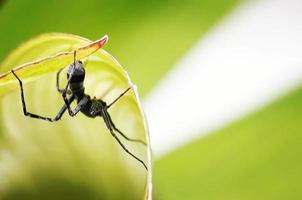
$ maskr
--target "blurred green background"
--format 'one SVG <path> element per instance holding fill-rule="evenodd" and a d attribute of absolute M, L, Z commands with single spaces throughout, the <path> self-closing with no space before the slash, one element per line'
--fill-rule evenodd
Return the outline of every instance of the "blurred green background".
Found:
<path fill-rule="evenodd" d="M 105 34 L 109 35 L 110 40 L 105 49 L 111 53 L 128 71 L 134 83 L 138 85 L 140 94 L 144 96 L 167 74 L 173 65 L 206 33 L 221 19 L 229 13 L 239 4 L 244 2 L 237 0 L 155 0 L 151 1 L 131 0 L 124 1 L 118 0 L 55 1 L 21 0 L 2 0 L 0 4 L 0 60 L 4 59 L 7 54 L 23 41 L 44 32 L 63 32 L 75 34 L 94 40 Z M 301 170 L 302 164 L 300 156 L 302 152 L 301 144 L 302 116 L 302 90 L 298 89 L 287 96 L 256 112 L 228 126 L 162 157 L 154 160 L 154 199 L 162 200 L 193 199 L 302 199 L 300 188 L 302 175 Z"/>
<path fill-rule="evenodd" d="M 183 54 L 216 22 L 231 9 L 238 0 L 220 0 L 216 1 L 208 0 L 190 0 L 185 2 L 181 0 L 155 0 L 151 1 L 131 0 L 94 0 L 80 1 L 62 0 L 64 1 L 51 0 L 46 2 L 35 0 L 24 1 L 20 0 L 14 1 L 3 1 L 0 12 L 0 41 L 1 45 L 0 54 L 0 61 L 21 42 L 41 33 L 50 32 L 62 32 L 76 34 L 94 40 L 98 39 L 105 34 L 109 35 L 110 41 L 105 48 L 107 50 L 118 59 L 123 66 L 128 70 L 133 80 L 139 87 L 140 92 L 144 94 L 150 90 L 156 83 Z"/>

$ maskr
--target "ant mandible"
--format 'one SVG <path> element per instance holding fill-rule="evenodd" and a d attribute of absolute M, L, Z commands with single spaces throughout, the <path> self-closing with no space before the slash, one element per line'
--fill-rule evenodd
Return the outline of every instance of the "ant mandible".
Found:
<path fill-rule="evenodd" d="M 148 169 L 145 163 L 139 158 L 129 151 L 116 135 L 115 131 L 127 140 L 129 141 L 136 142 L 146 145 L 144 141 L 137 139 L 132 139 L 128 137 L 119 130 L 114 124 L 108 111 L 109 108 L 115 103 L 131 89 L 131 87 L 129 87 L 122 93 L 111 103 L 108 106 L 107 103 L 101 99 L 91 98 L 89 95 L 85 94 L 85 89 L 83 84 L 85 77 L 85 70 L 82 61 L 76 59 L 76 51 L 74 51 L 74 59 L 73 63 L 69 65 L 67 72 L 67 83 L 65 89 L 60 89 L 59 84 L 59 77 L 61 72 L 63 68 L 58 71 L 56 78 L 56 83 L 57 91 L 61 94 L 63 99 L 65 103 L 56 116 L 52 118 L 41 116 L 27 111 L 25 101 L 22 81 L 12 69 L 11 71 L 18 80 L 20 86 L 22 106 L 24 115 L 29 117 L 43 120 L 51 122 L 55 122 L 61 119 L 64 113 L 68 110 L 69 115 L 73 117 L 78 113 L 81 112 L 88 117 L 93 118 L 98 117 L 102 117 L 108 130 L 109 130 L 111 134 L 123 149 L 127 153 L 142 164 L 147 171 Z M 71 103 L 76 100 L 77 104 L 76 108 L 72 110 L 70 107 Z M 69 97 L 66 96 L 70 93 Z"/>

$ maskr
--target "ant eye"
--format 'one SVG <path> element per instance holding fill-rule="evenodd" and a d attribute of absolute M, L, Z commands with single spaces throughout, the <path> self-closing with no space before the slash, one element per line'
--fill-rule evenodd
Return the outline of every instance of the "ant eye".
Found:
<path fill-rule="evenodd" d="M 79 60 L 78 62 L 81 64 L 83 64 L 83 62 Z"/>

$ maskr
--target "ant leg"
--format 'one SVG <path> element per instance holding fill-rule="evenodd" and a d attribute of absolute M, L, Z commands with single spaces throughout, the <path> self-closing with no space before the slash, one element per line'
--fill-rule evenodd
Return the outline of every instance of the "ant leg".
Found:
<path fill-rule="evenodd" d="M 43 120 L 47 121 L 52 122 L 58 121 L 62 116 L 66 110 L 64 107 L 65 105 L 63 106 L 57 115 L 54 119 L 47 117 L 42 116 L 32 113 L 28 112 L 26 108 L 25 98 L 24 97 L 23 84 L 19 77 L 16 74 L 12 69 L 11 71 L 13 74 L 17 79 L 19 83 L 21 94 L 21 98 L 23 111 L 24 115 L 29 117 Z M 73 97 L 68 100 L 69 105 L 74 99 L 74 97 Z"/>
<path fill-rule="evenodd" d="M 144 167 L 148 172 L 148 169 L 145 163 L 141 159 L 137 157 L 129 151 L 119 139 L 115 133 L 114 134 L 108 115 L 109 117 L 108 112 L 104 112 L 104 110 L 102 110 L 102 115 L 106 125 L 109 130 L 111 134 L 123 149 L 124 151 L 130 155 L 144 166 Z"/>
<path fill-rule="evenodd" d="M 71 115 L 72 111 L 70 107 L 70 103 L 68 103 L 68 99 L 66 95 L 67 94 L 67 90 L 70 83 L 71 78 L 71 76 L 67 82 L 66 86 L 62 93 L 62 97 L 64 101 L 70 115 Z"/>
<path fill-rule="evenodd" d="M 132 88 L 131 86 L 129 87 L 122 93 L 112 102 L 107 106 L 107 110 L 108 109 L 115 103 L 123 96 Z"/>
<path fill-rule="evenodd" d="M 56 87 L 58 92 L 62 94 L 64 90 L 62 89 L 60 89 L 59 84 L 59 80 L 60 76 L 59 78 L 61 71 L 64 69 L 62 68 L 60 69 L 59 70 L 56 75 Z"/>
<path fill-rule="evenodd" d="M 59 69 L 59 70 L 56 75 L 56 86 L 57 90 L 61 95 L 64 91 L 64 89 L 61 89 L 59 85 L 60 79 L 60 73 L 62 72 L 63 68 Z M 71 94 L 70 90 L 67 90 L 67 94 Z"/>
<path fill-rule="evenodd" d="M 53 120 L 56 121 L 60 120 L 63 115 L 67 109 L 67 105 L 65 103 L 62 108 L 61 108 L 59 112 Z M 73 101 L 74 101 L 75 97 L 73 94 L 68 101 L 69 106 Z"/>
<path fill-rule="evenodd" d="M 111 125 L 114 130 L 116 131 L 123 137 L 127 140 L 129 141 L 138 142 L 144 145 L 145 145 L 147 144 L 143 141 L 138 139 L 132 139 L 128 137 L 124 134 L 117 128 L 116 127 L 113 122 L 108 112 L 108 118 Z M 111 106 L 116 102 L 132 88 L 133 87 L 128 87 L 125 91 L 118 96 L 114 101 L 107 106 L 107 109 Z M 107 112 L 106 110 L 105 112 Z"/>
<path fill-rule="evenodd" d="M 82 108 L 87 104 L 88 100 L 88 98 L 85 98 L 84 96 L 84 98 L 79 101 L 81 102 L 79 102 L 74 110 L 71 110 L 71 112 L 69 112 L 69 115 L 73 117 L 74 116 L 80 111 L 81 111 Z"/>
<path fill-rule="evenodd" d="M 116 131 L 123 137 L 127 140 L 129 141 L 136 142 L 140 143 L 146 146 L 147 145 L 143 140 L 137 139 L 132 139 L 128 137 L 124 134 L 117 128 L 116 127 L 111 118 L 111 117 L 108 112 L 105 110 L 105 112 L 107 112 L 108 120 L 110 123 L 113 129 Z"/>

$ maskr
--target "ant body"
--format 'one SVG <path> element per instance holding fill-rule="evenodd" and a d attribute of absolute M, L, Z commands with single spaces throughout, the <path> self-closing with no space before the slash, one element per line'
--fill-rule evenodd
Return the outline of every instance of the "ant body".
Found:
<path fill-rule="evenodd" d="M 113 122 L 109 113 L 108 114 L 108 109 L 124 95 L 132 88 L 129 87 L 122 93 L 111 103 L 108 105 L 104 100 L 93 98 L 92 100 L 89 95 L 85 94 L 85 89 L 83 84 L 85 77 L 85 70 L 82 61 L 76 61 L 76 51 L 74 51 L 74 62 L 70 64 L 67 72 L 67 83 L 65 89 L 60 89 L 59 84 L 59 76 L 63 68 L 57 72 L 56 86 L 59 93 L 61 93 L 63 99 L 65 103 L 56 116 L 53 118 L 46 117 L 31 113 L 27 111 L 24 96 L 23 85 L 21 80 L 12 69 L 11 71 L 18 80 L 20 86 L 22 106 L 24 115 L 29 117 L 43 120 L 51 122 L 55 122 L 61 119 L 64 113 L 68 110 L 69 115 L 73 117 L 78 113 L 81 112 L 86 116 L 92 118 L 98 117 L 102 117 L 108 130 L 109 130 L 111 134 L 123 149 L 127 153 L 142 164 L 147 171 L 148 169 L 145 163 L 139 158 L 130 152 L 120 140 L 117 136 L 114 131 L 118 133 L 128 141 L 137 142 L 146 145 L 144 141 L 137 139 L 132 139 L 128 137 L 124 134 L 117 128 Z M 77 104 L 76 108 L 72 110 L 70 107 L 71 103 L 76 100 Z M 67 97 L 67 94 L 70 94 L 70 97 Z"/>

